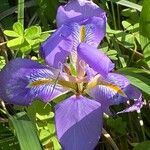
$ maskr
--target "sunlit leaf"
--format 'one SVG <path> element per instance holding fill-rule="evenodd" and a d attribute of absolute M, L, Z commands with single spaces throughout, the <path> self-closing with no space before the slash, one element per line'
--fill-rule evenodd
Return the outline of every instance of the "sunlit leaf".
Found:
<path fill-rule="evenodd" d="M 24 31 L 23 28 L 22 24 L 20 22 L 16 22 L 15 24 L 14 22 L 13 29 L 16 33 L 17 33 L 22 36 Z"/>
<path fill-rule="evenodd" d="M 4 34 L 10 37 L 19 37 L 20 36 L 17 32 L 10 30 L 4 30 Z"/>
<path fill-rule="evenodd" d="M 31 27 L 26 29 L 25 32 L 25 37 L 29 39 L 35 39 L 40 36 L 41 32 L 41 28 L 38 26 L 33 26 Z"/>
<path fill-rule="evenodd" d="M 14 47 L 19 46 L 24 42 L 24 38 L 23 37 L 19 37 L 8 41 L 7 44 L 7 46 L 11 48 Z"/>

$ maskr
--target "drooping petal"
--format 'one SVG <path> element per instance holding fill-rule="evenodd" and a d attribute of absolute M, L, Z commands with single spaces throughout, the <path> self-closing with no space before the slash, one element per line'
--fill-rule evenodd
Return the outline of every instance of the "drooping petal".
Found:
<path fill-rule="evenodd" d="M 102 85 L 98 85 L 98 86 L 94 88 L 90 91 L 89 95 L 95 99 L 99 102 L 101 103 L 102 108 L 103 112 L 107 112 L 109 107 L 112 103 L 112 100 L 113 102 L 115 96 L 117 95 L 117 96 L 119 95 L 116 90 L 113 89 L 108 86 Z"/>
<path fill-rule="evenodd" d="M 131 99 L 135 101 L 135 102 L 132 106 L 128 108 L 123 111 L 119 112 L 121 113 L 125 112 L 134 111 L 140 109 L 142 106 L 142 95 L 140 91 L 138 89 L 131 85 L 127 78 L 120 74 L 113 73 L 109 73 L 106 79 L 104 80 L 107 81 L 109 83 L 111 83 L 110 86 L 106 84 L 99 85 L 90 91 L 90 96 L 91 96 L 101 103 L 103 111 L 105 112 L 108 110 L 109 106 L 114 105 L 118 105 L 118 104 L 126 102 Z M 121 89 L 125 94 L 126 96 L 118 92 L 117 87 Z M 111 84 L 114 85 L 116 86 L 111 86 Z"/>
<path fill-rule="evenodd" d="M 91 1 L 83 0 L 72 0 L 64 6 L 60 6 L 58 9 L 56 18 L 57 24 L 58 28 L 59 27 L 63 24 L 75 22 L 79 22 L 90 17 L 97 16 L 95 17 L 100 17 L 104 15 L 105 13 L 100 7 Z"/>
<path fill-rule="evenodd" d="M 114 64 L 111 61 L 104 53 L 93 47 L 84 43 L 83 43 L 79 45 L 77 51 L 79 55 L 81 58 L 82 59 L 94 70 L 99 73 L 104 77 L 108 77 L 107 76 L 109 72 L 110 71 L 114 68 Z"/>
<path fill-rule="evenodd" d="M 72 38 L 71 34 L 71 30 L 68 26 L 64 25 L 63 25 L 51 36 L 41 45 L 41 54 L 43 58 L 44 58 L 48 65 L 56 68 L 60 68 L 62 63 L 64 63 L 64 62 L 71 51 L 73 46 Z"/>
<path fill-rule="evenodd" d="M 63 150 L 93 150 L 97 143 L 99 139 L 101 133 L 102 125 L 102 114 L 101 107 L 100 103 L 97 102 L 93 100 L 88 100 L 90 99 L 81 96 L 77 97 L 76 96 L 72 96 L 56 106 L 55 111 L 55 118 L 57 133 L 59 141 L 62 146 Z"/>
<path fill-rule="evenodd" d="M 126 88 L 130 83 L 128 79 L 124 76 L 120 74 L 114 73 L 109 73 L 106 79 L 105 78 L 106 81 L 115 85 L 121 88 L 122 89 Z"/>
<path fill-rule="evenodd" d="M 136 101 L 135 106 L 137 103 L 137 102 L 141 103 L 142 97 L 142 93 L 135 87 L 131 85 L 128 79 L 124 76 L 120 74 L 114 73 L 109 73 L 107 79 L 106 79 L 107 81 L 112 83 L 113 84 L 117 85 L 119 87 L 123 90 L 127 97 L 124 97 L 119 94 L 115 95 L 113 99 L 111 101 L 111 105 L 114 105 L 122 103 L 127 101 L 128 100 L 132 99 L 132 100 Z"/>
<path fill-rule="evenodd" d="M 51 83 L 51 80 L 56 78 L 58 74 L 58 72 L 54 70 L 50 70 L 46 67 L 34 61 L 28 59 L 24 59 L 18 58 L 13 60 L 7 65 L 6 65 L 0 73 L 0 98 L 7 102 L 12 104 L 23 105 L 28 105 L 34 100 L 32 99 L 39 98 L 44 100 L 42 101 L 47 101 L 53 98 L 62 93 L 63 89 L 61 87 L 57 86 L 54 87 L 54 83 Z"/>
<path fill-rule="evenodd" d="M 130 99 L 134 100 L 134 104 L 130 106 L 124 110 L 117 113 L 118 114 L 127 112 L 131 112 L 140 110 L 143 106 L 142 95 L 141 91 L 139 90 L 135 87 L 131 85 L 128 85 L 124 90 L 126 94 L 128 97 L 128 99 Z"/>

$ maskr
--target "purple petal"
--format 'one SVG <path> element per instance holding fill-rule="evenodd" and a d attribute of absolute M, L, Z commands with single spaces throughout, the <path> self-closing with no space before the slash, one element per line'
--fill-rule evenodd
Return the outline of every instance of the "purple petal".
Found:
<path fill-rule="evenodd" d="M 139 91 L 141 90 L 139 90 L 135 87 L 131 85 L 128 85 L 124 90 L 126 94 L 128 97 L 128 99 L 130 99 L 134 100 L 134 104 L 131 106 L 122 111 L 118 112 L 117 114 L 128 112 L 131 112 L 140 110 L 143 106 L 142 97 L 142 93 Z"/>
<path fill-rule="evenodd" d="M 102 126 L 102 114 L 101 107 L 100 103 L 97 102 L 93 100 L 88 100 L 90 99 L 81 96 L 77 97 L 76 96 L 72 96 L 56 106 L 55 111 L 55 116 L 56 126 L 58 138 L 63 149 L 66 150 L 93 150 L 96 145 L 97 144 L 100 137 Z"/>
<path fill-rule="evenodd" d="M 90 91 L 89 95 L 99 102 L 101 103 L 102 108 L 103 112 L 109 111 L 108 110 L 109 106 L 112 104 L 112 100 L 113 101 L 115 96 L 120 94 L 116 93 L 118 92 L 109 87 L 104 85 L 98 85 L 98 86 L 94 88 Z"/>
<path fill-rule="evenodd" d="M 86 77 L 88 81 L 92 80 L 97 73 L 97 72 L 92 69 L 91 67 L 87 66 L 86 69 Z"/>
<path fill-rule="evenodd" d="M 143 106 L 143 104 L 142 100 L 138 100 L 140 101 L 135 101 L 135 103 L 131 106 L 122 111 L 118 112 L 117 114 L 123 113 L 136 111 L 140 110 Z"/>
<path fill-rule="evenodd" d="M 105 13 L 100 7 L 91 1 L 83 0 L 72 0 L 64 6 L 60 6 L 58 9 L 56 18 L 57 24 L 58 28 L 59 27 L 63 24 L 75 22 L 79 22 L 90 17 L 97 16 L 95 17 L 100 17 L 104 15 Z"/>
<path fill-rule="evenodd" d="M 109 73 L 106 79 L 106 81 L 118 86 L 119 87 L 122 89 L 123 89 L 129 85 L 130 83 L 128 79 L 124 76 L 120 74 L 114 73 Z"/>
<path fill-rule="evenodd" d="M 111 61 L 104 53 L 93 47 L 83 43 L 79 45 L 77 51 L 80 57 L 94 70 L 99 73 L 104 77 L 106 77 L 108 75 L 109 71 L 113 69 L 114 68 L 114 64 Z"/>
<path fill-rule="evenodd" d="M 71 32 L 70 28 L 67 26 L 63 25 L 51 36 L 42 44 L 41 49 L 41 54 L 44 58 L 48 65 L 56 68 L 60 68 L 62 63 L 64 63 L 67 57 L 72 49 L 73 45 L 72 39 Z"/>
<path fill-rule="evenodd" d="M 89 94 L 95 99 L 101 103 L 103 111 L 105 112 L 108 111 L 109 106 L 111 105 L 118 104 L 122 102 L 122 103 L 126 101 L 127 101 L 127 97 L 123 96 L 124 95 L 119 94 L 117 90 L 111 86 L 106 85 L 102 84 L 103 85 L 98 85 L 98 86 L 91 90 Z M 130 84 L 127 78 L 122 75 L 114 73 L 109 73 L 107 77 L 104 81 L 108 83 L 112 84 L 118 87 L 122 90 Z"/>
<path fill-rule="evenodd" d="M 90 27 L 90 30 L 88 31 L 87 38 L 87 44 L 94 46 L 92 47 L 97 47 L 100 43 L 104 37 L 106 33 L 106 22 L 107 20 L 105 15 L 101 17 L 92 17 L 88 19 L 84 22 L 85 26 L 87 23 Z M 93 35 L 91 38 L 92 33 Z"/>
<path fill-rule="evenodd" d="M 108 109 L 110 105 L 118 105 L 118 104 L 126 102 L 131 99 L 135 101 L 135 102 L 132 106 L 128 108 L 123 111 L 119 112 L 120 113 L 132 111 L 139 110 L 142 106 L 143 102 L 141 100 L 142 95 L 140 91 L 138 89 L 131 85 L 127 78 L 122 75 L 114 73 L 109 73 L 106 79 L 104 80 L 112 84 L 117 86 L 118 87 L 123 90 L 123 92 L 127 95 L 125 96 L 124 96 L 118 93 L 114 88 L 107 86 L 103 85 L 99 85 L 93 89 L 91 90 L 89 94 L 94 98 L 101 103 L 103 111 L 106 112 Z"/>
<path fill-rule="evenodd" d="M 61 87 L 55 86 L 55 90 L 54 88 L 54 84 L 51 84 L 47 81 L 53 78 L 54 79 L 59 74 L 54 74 L 53 69 L 49 70 L 47 67 L 43 66 L 38 63 L 28 59 L 24 59 L 18 58 L 8 63 L 10 64 L 6 65 L 0 73 L 0 98 L 7 102 L 12 104 L 23 105 L 28 105 L 34 100 L 32 99 L 39 98 L 44 100 L 42 101 L 47 101 L 53 98 L 62 93 L 62 91 L 63 91 Z M 36 84 L 36 85 L 33 84 L 37 83 Z"/>
<path fill-rule="evenodd" d="M 79 24 L 80 23 L 73 23 L 71 24 L 72 30 L 73 39 L 74 43 L 74 47 L 76 48 L 81 42 L 86 43 L 89 45 L 94 46 L 92 47 L 97 47 L 103 38 L 106 32 L 106 18 L 105 15 L 102 19 L 102 17 L 100 18 L 96 17 L 92 17 L 84 21 Z"/>

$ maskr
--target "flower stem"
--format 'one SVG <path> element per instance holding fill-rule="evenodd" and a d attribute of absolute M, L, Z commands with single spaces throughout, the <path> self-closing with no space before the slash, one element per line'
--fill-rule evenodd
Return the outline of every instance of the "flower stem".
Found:
<path fill-rule="evenodd" d="M 108 133 L 103 127 L 102 132 L 104 136 L 108 141 L 110 143 L 114 150 L 119 150 L 118 146 L 116 144 L 112 138 L 111 137 L 109 133 Z"/>
<path fill-rule="evenodd" d="M 116 19 L 115 14 L 113 2 L 111 0 L 111 3 L 112 15 L 114 27 L 115 31 L 117 28 Z"/>
<path fill-rule="evenodd" d="M 143 120 L 141 115 L 141 111 L 139 111 L 141 110 L 137 111 L 138 115 L 139 123 L 140 124 L 143 137 L 144 142 L 146 139 L 144 128 L 143 124 L 144 126 Z"/>
<path fill-rule="evenodd" d="M 19 21 L 22 25 L 24 29 L 24 0 L 18 0 L 18 23 Z"/>

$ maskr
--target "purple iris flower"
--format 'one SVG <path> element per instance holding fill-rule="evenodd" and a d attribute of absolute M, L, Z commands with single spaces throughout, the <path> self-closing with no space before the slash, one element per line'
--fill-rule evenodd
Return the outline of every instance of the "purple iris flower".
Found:
<path fill-rule="evenodd" d="M 104 37 L 106 28 L 106 17 L 104 11 L 100 9 L 97 5 L 90 1 L 80 0 L 69 1 L 67 5 L 59 7 L 57 17 L 58 30 L 42 44 L 41 50 L 41 54 L 45 59 L 48 65 L 43 65 L 31 60 L 18 58 L 12 61 L 4 67 L 0 73 L 0 98 L 9 103 L 20 105 L 29 105 L 35 99 L 40 99 L 45 102 L 50 101 L 66 91 L 71 91 L 75 94 L 55 106 L 55 119 L 57 135 L 60 143 L 64 150 L 93 150 L 100 138 L 103 124 L 103 120 L 102 117 L 104 112 L 108 113 L 109 106 L 119 104 L 131 99 L 135 101 L 133 105 L 119 113 L 139 110 L 142 106 L 142 102 L 141 100 L 142 96 L 140 91 L 131 85 L 129 81 L 123 76 L 112 72 L 114 65 L 106 55 L 97 49 L 98 45 Z"/>
<path fill-rule="evenodd" d="M 71 62 L 75 68 L 78 61 L 78 67 L 79 68 L 78 72 L 82 66 L 79 66 L 81 63 L 83 65 L 82 60 L 84 61 L 96 71 L 103 75 L 103 76 L 107 76 L 108 72 L 114 67 L 114 64 L 100 51 L 96 49 L 99 44 L 103 38 L 106 32 L 106 15 L 104 11 L 97 6 L 97 5 L 90 1 L 74 0 L 75 1 L 70 1 L 67 5 L 59 7 L 57 15 L 57 22 L 59 27 L 54 34 L 50 37 L 42 44 L 41 49 L 41 54 L 49 65 L 56 68 L 61 68 L 62 64 L 66 62 L 68 57 L 73 62 Z M 104 61 L 108 63 L 104 64 L 103 63 Z M 93 55 L 88 55 L 91 53 Z"/>
<path fill-rule="evenodd" d="M 17 58 L 4 67 L 0 73 L 0 98 L 7 102 L 12 104 L 23 105 L 29 105 L 33 100 L 38 98 L 46 102 L 47 102 L 58 96 L 64 92 L 71 90 L 75 94 L 55 106 L 55 118 L 57 134 L 59 141 L 61 145 L 64 150 L 93 150 L 96 145 L 97 144 L 101 134 L 103 124 L 103 120 L 102 118 L 103 112 L 108 112 L 109 106 L 125 102 L 130 99 L 133 99 L 135 102 L 132 106 L 118 113 L 133 111 L 138 110 L 142 107 L 141 92 L 130 84 L 128 80 L 123 76 L 119 74 L 113 73 L 108 73 L 107 78 L 103 78 L 99 73 L 95 72 L 92 68 L 88 68 L 83 78 L 79 79 L 71 75 L 70 75 L 69 71 L 62 71 L 46 66 L 40 64 L 32 60 L 26 59 Z M 58 75 L 60 77 L 57 79 Z"/>

